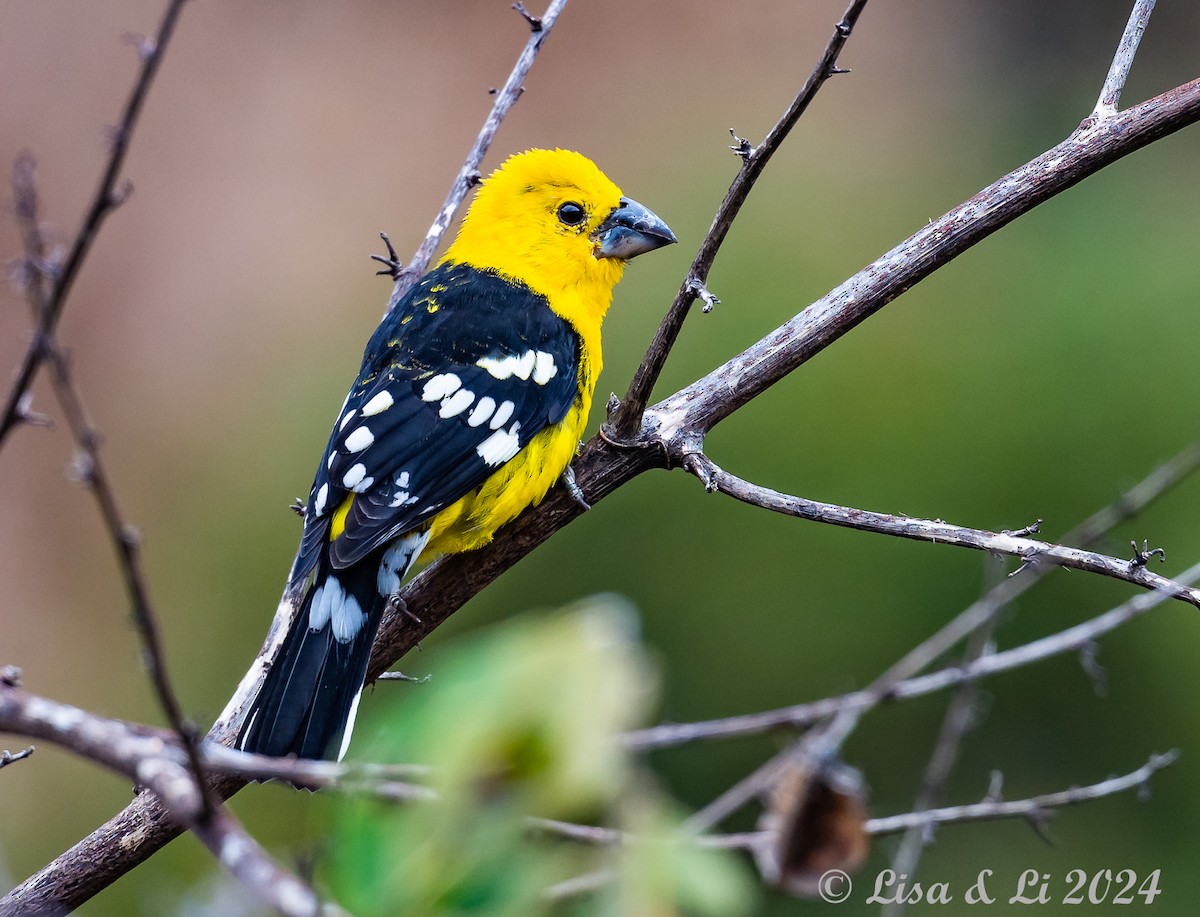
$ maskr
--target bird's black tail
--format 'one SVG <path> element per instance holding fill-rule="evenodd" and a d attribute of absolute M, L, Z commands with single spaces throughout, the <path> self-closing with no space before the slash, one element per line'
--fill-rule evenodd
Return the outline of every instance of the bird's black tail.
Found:
<path fill-rule="evenodd" d="M 340 760 L 346 749 L 363 686 L 372 645 L 388 598 L 379 591 L 378 580 L 382 550 L 342 570 L 333 570 L 324 549 L 313 578 L 277 657 L 247 715 L 236 747 L 248 752 L 280 757 L 293 754 L 303 758 Z"/>

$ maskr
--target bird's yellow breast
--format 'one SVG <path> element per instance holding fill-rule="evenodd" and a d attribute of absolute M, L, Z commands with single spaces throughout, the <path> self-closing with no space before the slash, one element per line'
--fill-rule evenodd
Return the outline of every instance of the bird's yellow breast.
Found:
<path fill-rule="evenodd" d="M 561 476 L 575 455 L 586 423 L 592 398 L 593 384 L 572 406 L 562 423 L 548 427 L 539 433 L 512 459 L 498 470 L 479 487 L 437 514 L 431 522 L 430 537 L 426 550 L 432 553 L 454 553 L 480 548 L 491 541 L 497 529 L 516 517 L 528 506 L 538 504 Z"/>

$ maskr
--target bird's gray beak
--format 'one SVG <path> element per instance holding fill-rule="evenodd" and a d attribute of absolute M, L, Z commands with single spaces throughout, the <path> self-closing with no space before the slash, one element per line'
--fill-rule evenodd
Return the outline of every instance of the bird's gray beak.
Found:
<path fill-rule="evenodd" d="M 656 215 L 646 207 L 628 198 L 621 198 L 618 207 L 612 211 L 591 237 L 595 245 L 594 253 L 597 258 L 612 258 L 628 260 L 640 254 L 654 250 L 677 241 L 669 227 Z"/>

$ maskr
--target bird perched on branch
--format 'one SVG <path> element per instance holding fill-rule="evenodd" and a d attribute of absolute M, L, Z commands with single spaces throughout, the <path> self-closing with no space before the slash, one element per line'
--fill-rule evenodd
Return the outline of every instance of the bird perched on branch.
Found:
<path fill-rule="evenodd" d="M 237 747 L 259 754 L 341 759 L 348 744 L 374 638 L 384 610 L 418 556 L 466 551 L 488 544 L 498 528 L 541 499 L 569 468 L 587 420 L 601 363 L 601 324 L 628 259 L 676 241 L 668 226 L 651 211 L 626 197 L 588 158 L 570 151 L 531 150 L 511 157 L 483 182 L 446 256 L 405 295 L 374 332 L 320 462 L 304 512 L 304 529 L 287 590 L 299 609 L 244 723 Z"/>

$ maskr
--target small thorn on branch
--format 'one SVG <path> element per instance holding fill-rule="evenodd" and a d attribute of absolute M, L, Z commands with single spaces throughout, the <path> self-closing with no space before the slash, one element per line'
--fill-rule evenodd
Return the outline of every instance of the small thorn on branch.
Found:
<path fill-rule="evenodd" d="M 706 493 L 712 493 L 718 491 L 718 485 L 712 470 L 705 461 L 702 453 L 689 453 L 683 457 L 682 462 L 683 468 L 697 477 L 703 485 Z"/>
<path fill-rule="evenodd" d="M 35 750 L 35 746 L 29 746 L 23 750 L 15 753 L 11 752 L 7 749 L 0 751 L 0 769 L 31 756 Z"/>
<path fill-rule="evenodd" d="M 1033 831 L 1049 846 L 1057 846 L 1049 831 L 1050 814 L 1047 810 L 1040 808 L 1033 808 L 1026 814 L 1025 819 Z"/>
<path fill-rule="evenodd" d="M 543 27 L 543 23 L 541 17 L 536 17 L 529 13 L 524 4 L 525 3 L 519 1 L 512 4 L 512 8 L 520 14 L 526 21 L 529 25 L 532 32 L 536 33 L 542 31 Z"/>
<path fill-rule="evenodd" d="M 396 681 L 422 685 L 430 682 L 433 674 L 428 674 L 419 677 L 415 676 L 411 676 L 399 671 L 391 671 L 382 673 L 378 677 L 377 681 Z"/>
<path fill-rule="evenodd" d="M 18 420 L 29 425 L 49 428 L 53 427 L 53 421 L 49 416 L 32 410 L 32 393 L 27 391 L 21 397 L 17 404 L 16 413 Z"/>
<path fill-rule="evenodd" d="M 117 187 L 112 190 L 108 196 L 106 202 L 107 209 L 112 210 L 116 209 L 126 202 L 132 196 L 134 189 L 133 181 L 126 179 Z"/>
<path fill-rule="evenodd" d="M 1165 549 L 1161 548 L 1148 549 L 1148 540 L 1144 540 L 1140 550 L 1135 540 L 1131 542 L 1131 547 L 1134 553 L 1133 557 L 1129 562 L 1130 568 L 1135 568 L 1146 567 L 1153 556 L 1159 556 L 1161 562 L 1165 562 Z"/>
<path fill-rule="evenodd" d="M 145 62 L 154 56 L 157 51 L 157 43 L 154 39 L 147 36 L 135 33 L 125 33 L 122 37 L 124 42 L 134 47 L 142 61 Z"/>
<path fill-rule="evenodd" d="M 828 76 L 833 76 L 843 74 L 847 74 L 853 72 L 848 68 L 842 68 L 832 64 L 826 71 Z"/>
<path fill-rule="evenodd" d="M 709 291 L 704 282 L 697 278 L 691 277 L 688 282 L 688 289 L 703 301 L 702 312 L 706 314 L 711 312 L 716 305 L 720 304 L 721 300 Z"/>
<path fill-rule="evenodd" d="M 298 497 L 289 506 L 290 509 L 303 519 L 306 517 L 306 503 Z"/>
<path fill-rule="evenodd" d="M 619 396 L 611 392 L 609 398 L 606 404 L 606 411 L 607 417 L 611 419 L 614 413 L 619 410 L 621 403 Z"/>
<path fill-rule="evenodd" d="M 1000 534 L 1016 537 L 1026 537 L 1040 532 L 1040 526 L 1044 523 L 1044 519 L 1038 518 L 1035 522 L 1017 530 L 1002 530 Z"/>
<path fill-rule="evenodd" d="M 1025 570 L 1035 565 L 1037 561 L 1037 552 L 1021 556 L 1021 562 L 1017 568 L 1010 572 L 1006 577 L 1010 579 L 1017 576 Z"/>
<path fill-rule="evenodd" d="M 744 161 L 748 161 L 750 157 L 754 154 L 755 150 L 749 140 L 738 135 L 733 128 L 729 128 L 729 132 L 736 143 L 729 148 Z"/>
<path fill-rule="evenodd" d="M 999 802 L 1003 799 L 1002 792 L 1004 780 L 1003 772 L 997 769 L 992 771 L 990 775 L 988 790 L 983 798 L 983 802 L 988 803 L 992 803 Z"/>
<path fill-rule="evenodd" d="M 75 455 L 67 470 L 68 478 L 78 484 L 90 487 L 95 485 L 96 477 L 95 463 L 91 455 L 85 451 L 79 450 Z"/>

